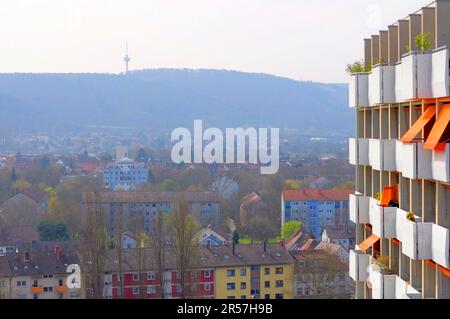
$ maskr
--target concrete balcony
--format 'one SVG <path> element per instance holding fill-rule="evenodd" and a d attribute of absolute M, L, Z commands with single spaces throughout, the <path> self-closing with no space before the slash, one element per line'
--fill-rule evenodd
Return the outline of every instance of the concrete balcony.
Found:
<path fill-rule="evenodd" d="M 450 95 L 449 65 L 449 51 L 447 47 L 442 47 L 444 48 L 439 48 L 433 51 L 432 56 L 431 77 L 432 93 L 432 97 L 436 98 L 441 97 L 445 97 Z"/>
<path fill-rule="evenodd" d="M 433 51 L 425 52 L 411 52 L 403 56 L 401 62 L 395 66 L 395 86 L 396 102 L 400 103 L 408 100 L 422 98 L 435 98 L 449 96 L 449 62 L 448 49 L 444 47 Z"/>
<path fill-rule="evenodd" d="M 396 103 L 395 94 L 395 66 L 391 65 L 375 65 L 369 77 L 369 104 L 374 105 L 390 103 Z"/>
<path fill-rule="evenodd" d="M 351 75 L 349 86 L 349 104 L 350 108 L 360 107 L 364 107 L 369 106 L 368 85 L 369 87 L 369 73 L 359 73 Z"/>
<path fill-rule="evenodd" d="M 443 144 L 436 149 L 432 151 L 432 178 L 439 181 L 449 183 L 450 181 L 450 144 L 446 143 L 447 144 Z"/>
<path fill-rule="evenodd" d="M 351 194 L 349 198 L 349 213 L 350 219 L 353 223 L 358 224 L 365 224 L 370 222 L 369 213 L 369 197 L 360 195 L 355 195 Z"/>
<path fill-rule="evenodd" d="M 369 281 L 371 285 L 372 289 L 372 299 L 422 299 L 422 294 L 402 279 L 396 275 L 392 275 L 384 274 L 380 271 L 376 265 L 371 265 L 369 273 Z"/>
<path fill-rule="evenodd" d="M 358 282 L 362 282 L 367 280 L 369 276 L 369 268 L 371 256 L 359 250 L 351 250 L 349 256 L 349 270 L 350 276 L 354 281 Z"/>
<path fill-rule="evenodd" d="M 353 165 L 369 165 L 369 139 L 359 138 L 350 138 L 349 141 L 349 163 Z"/>
<path fill-rule="evenodd" d="M 401 241 L 402 245 L 402 253 L 410 258 L 414 260 L 421 260 L 432 259 L 431 243 L 432 235 L 432 223 L 423 223 L 420 217 L 415 216 L 415 222 L 411 221 L 407 219 L 407 212 L 397 208 L 397 239 Z"/>
<path fill-rule="evenodd" d="M 381 171 L 396 171 L 396 140 L 369 139 L 369 163 L 373 169 Z"/>
<path fill-rule="evenodd" d="M 404 177 L 415 179 L 432 179 L 432 151 L 423 149 L 423 143 L 402 143 L 400 155 L 401 153 L 401 168 L 397 171 L 401 171 Z M 399 147 L 397 144 L 397 152 Z"/>
<path fill-rule="evenodd" d="M 372 226 L 372 232 L 376 235 L 381 238 L 395 238 L 397 234 L 396 233 L 396 226 L 397 208 L 393 207 L 381 207 L 376 199 L 371 198 L 370 201 L 369 216 L 370 214 L 370 223 Z"/>
<path fill-rule="evenodd" d="M 431 247 L 432 255 L 432 260 L 436 263 L 450 270 L 450 230 L 435 224 L 433 224 L 432 229 Z"/>
<path fill-rule="evenodd" d="M 396 99 L 398 103 L 412 99 L 432 97 L 431 80 L 431 65 L 432 57 L 431 53 L 410 52 L 402 57 L 401 63 L 396 65 Z"/>

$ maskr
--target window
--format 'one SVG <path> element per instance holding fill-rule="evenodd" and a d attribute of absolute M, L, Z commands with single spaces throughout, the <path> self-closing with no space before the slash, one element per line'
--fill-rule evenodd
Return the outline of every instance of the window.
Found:
<path fill-rule="evenodd" d="M 235 270 L 233 269 L 229 270 L 227 270 L 227 277 L 234 277 L 235 275 Z"/>
<path fill-rule="evenodd" d="M 182 289 L 181 285 L 177 285 L 176 288 L 177 293 L 181 293 L 182 291 Z"/>
<path fill-rule="evenodd" d="M 277 288 L 281 288 L 285 285 L 284 284 L 283 280 L 277 280 L 276 282 L 276 286 Z"/>
<path fill-rule="evenodd" d="M 231 300 L 233 299 L 236 299 L 235 296 L 229 296 L 226 298 Z"/>
<path fill-rule="evenodd" d="M 246 282 L 241 282 L 240 286 L 241 290 L 246 289 Z"/>
<path fill-rule="evenodd" d="M 244 268 L 245 269 L 241 269 L 240 272 L 241 276 L 246 276 L 246 269 Z"/>
<path fill-rule="evenodd" d="M 283 267 L 277 267 L 276 270 L 276 274 L 279 275 L 283 274 Z"/>
<path fill-rule="evenodd" d="M 20 287 L 25 287 L 26 285 L 26 281 L 17 281 L 17 286 Z"/>
<path fill-rule="evenodd" d="M 65 285 L 64 284 L 62 279 L 59 279 L 58 281 L 58 285 L 61 286 Z"/>
<path fill-rule="evenodd" d="M 278 299 L 284 299 L 284 297 L 282 293 L 279 293 L 275 295 L 275 298 Z"/>
<path fill-rule="evenodd" d="M 264 285 L 266 289 L 267 288 L 270 288 L 270 281 L 265 281 Z"/>
<path fill-rule="evenodd" d="M 117 288 L 117 295 L 120 296 L 122 295 L 122 288 Z"/>
<path fill-rule="evenodd" d="M 264 299 L 270 299 L 270 294 L 265 294 Z"/>
<path fill-rule="evenodd" d="M 235 290 L 235 283 L 227 283 L 227 290 Z"/>
<path fill-rule="evenodd" d="M 211 291 L 211 284 L 209 283 L 205 283 L 204 286 L 204 290 L 207 291 Z"/>
<path fill-rule="evenodd" d="M 259 266 L 251 266 L 251 271 L 259 271 Z"/>
<path fill-rule="evenodd" d="M 265 275 L 270 275 L 270 268 L 266 268 L 264 269 Z"/>
<path fill-rule="evenodd" d="M 243 295 L 242 294 L 241 299 L 247 299 L 247 296 Z"/>
<path fill-rule="evenodd" d="M 48 292 L 49 291 L 48 287 L 44 287 L 43 290 L 44 292 Z"/>
<path fill-rule="evenodd" d="M 34 287 L 38 287 L 38 282 L 39 281 L 35 280 L 34 279 L 32 287 L 33 286 Z"/>
<path fill-rule="evenodd" d="M 155 274 L 152 272 L 148 272 L 147 275 L 147 279 L 148 281 L 153 280 L 155 280 Z"/>
<path fill-rule="evenodd" d="M 298 288 L 297 290 L 297 294 L 301 296 L 302 294 L 303 296 L 303 288 Z"/>
<path fill-rule="evenodd" d="M 133 287 L 133 295 L 135 295 L 139 294 L 140 290 L 139 287 Z"/>
<path fill-rule="evenodd" d="M 156 294 L 156 287 L 154 286 L 148 286 L 147 289 L 147 294 Z"/>
<path fill-rule="evenodd" d="M 209 270 L 205 271 L 204 272 L 204 277 L 206 278 L 210 278 L 211 275 Z"/>
<path fill-rule="evenodd" d="M 138 281 L 139 279 L 139 274 L 137 273 L 133 273 L 133 281 Z"/>
<path fill-rule="evenodd" d="M 48 287 L 48 292 L 53 292 L 53 287 Z"/>
<path fill-rule="evenodd" d="M 63 299 L 64 296 L 63 293 L 59 293 L 58 295 L 58 299 Z"/>
<path fill-rule="evenodd" d="M 192 279 L 196 279 L 197 277 L 197 272 L 196 271 L 192 271 L 191 273 L 191 277 Z"/>
<path fill-rule="evenodd" d="M 38 295 L 34 294 L 33 297 L 33 299 L 38 299 Z"/>

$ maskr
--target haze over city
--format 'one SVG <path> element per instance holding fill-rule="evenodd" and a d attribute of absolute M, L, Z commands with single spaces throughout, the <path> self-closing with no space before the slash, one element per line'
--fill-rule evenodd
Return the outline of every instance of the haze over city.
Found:
<path fill-rule="evenodd" d="M 150 0 L 100 0 L 96 1 L 52 0 L 22 0 L 18 1 L 2 1 L 0 8 L 0 33 L 3 45 L 0 72 L 88 72 L 117 73 L 123 71 L 122 56 L 125 50 L 125 41 L 130 42 L 131 69 L 156 68 L 207 68 L 269 73 L 298 80 L 307 80 L 330 83 L 346 81 L 346 75 L 343 68 L 351 56 L 359 60 L 362 56 L 362 44 L 354 39 L 366 37 L 427 4 L 427 0 L 380 0 L 349 0 L 341 1 L 319 0 L 311 1 L 289 0 L 252 0 L 240 1 L 218 0 Z"/>

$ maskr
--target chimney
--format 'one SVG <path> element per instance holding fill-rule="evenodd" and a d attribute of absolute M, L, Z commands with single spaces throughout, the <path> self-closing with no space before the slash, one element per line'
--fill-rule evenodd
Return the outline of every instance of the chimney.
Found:
<path fill-rule="evenodd" d="M 56 259 L 59 260 L 60 260 L 61 255 L 61 251 L 59 246 L 55 246 L 54 250 L 55 250 Z"/>
<path fill-rule="evenodd" d="M 267 251 L 267 243 L 265 240 L 263 243 L 263 249 L 266 254 Z"/>
<path fill-rule="evenodd" d="M 29 262 L 30 260 L 30 252 L 24 252 L 23 256 L 24 258 L 24 262 Z"/>

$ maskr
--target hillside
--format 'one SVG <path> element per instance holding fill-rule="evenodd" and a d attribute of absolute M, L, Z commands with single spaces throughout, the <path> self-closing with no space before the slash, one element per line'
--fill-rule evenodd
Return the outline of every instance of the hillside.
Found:
<path fill-rule="evenodd" d="M 252 126 L 259 127 L 279 127 L 283 129 L 298 129 L 301 134 L 328 135 L 350 135 L 353 131 L 353 116 L 347 105 L 347 86 L 340 84 L 324 84 L 298 81 L 269 75 L 217 70 L 158 69 L 152 70 L 133 71 L 127 76 L 111 74 L 0 74 L 0 125 L 12 128 L 17 132 L 81 130 L 87 126 L 109 126 L 132 127 L 139 129 L 166 132 L 176 127 L 183 126 L 192 127 L 193 119 L 202 119 L 205 126 L 230 127 Z"/>

